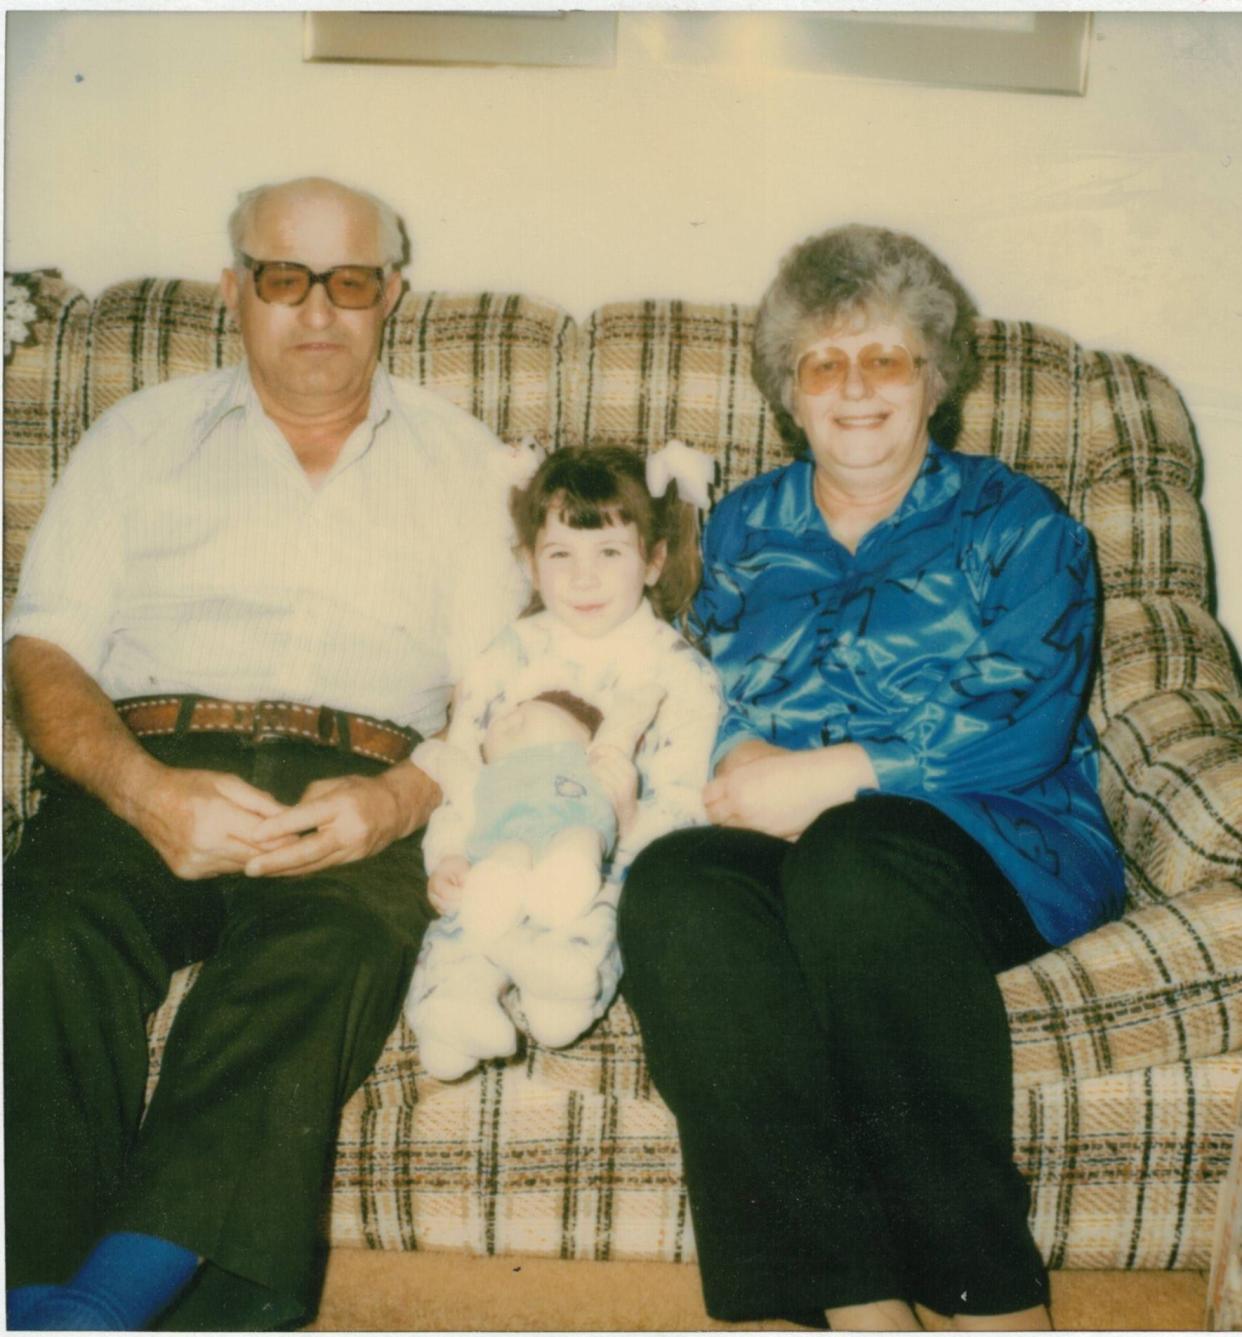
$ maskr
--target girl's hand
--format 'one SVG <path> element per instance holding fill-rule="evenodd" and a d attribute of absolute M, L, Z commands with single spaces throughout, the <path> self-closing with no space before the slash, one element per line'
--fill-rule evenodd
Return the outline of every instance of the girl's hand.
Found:
<path fill-rule="evenodd" d="M 793 841 L 827 808 L 853 800 L 860 789 L 876 786 L 876 778 L 868 755 L 858 744 L 846 743 L 813 750 L 791 751 L 752 739 L 732 750 L 722 761 L 716 777 L 704 788 L 704 802 L 712 824 L 754 830 Z M 744 748 L 748 751 L 740 758 L 735 758 Z"/>
<path fill-rule="evenodd" d="M 433 908 L 441 915 L 451 914 L 460 906 L 464 891 L 464 880 L 471 867 L 469 860 L 460 855 L 451 855 L 442 860 L 431 875 L 428 884 L 428 898 Z"/>
<path fill-rule="evenodd" d="M 616 745 L 602 744 L 591 748 L 588 755 L 592 771 L 616 811 L 619 830 L 623 834 L 627 831 L 637 812 L 638 772 L 634 763 Z"/>

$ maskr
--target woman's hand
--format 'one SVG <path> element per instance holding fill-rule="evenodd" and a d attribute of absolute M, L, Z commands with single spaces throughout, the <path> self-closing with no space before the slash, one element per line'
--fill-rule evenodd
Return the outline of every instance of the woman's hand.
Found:
<path fill-rule="evenodd" d="M 813 750 L 789 751 L 758 740 L 748 740 L 730 751 L 722 761 L 713 780 L 704 789 L 704 802 L 712 824 L 754 830 L 793 841 L 827 808 L 851 801 L 859 790 L 876 786 L 876 778 L 868 754 L 856 743 L 844 743 Z"/>
<path fill-rule="evenodd" d="M 433 908 L 441 915 L 451 914 L 460 906 L 464 890 L 464 880 L 471 867 L 470 861 L 461 855 L 451 855 L 442 859 L 430 876 L 428 884 L 428 898 Z"/>

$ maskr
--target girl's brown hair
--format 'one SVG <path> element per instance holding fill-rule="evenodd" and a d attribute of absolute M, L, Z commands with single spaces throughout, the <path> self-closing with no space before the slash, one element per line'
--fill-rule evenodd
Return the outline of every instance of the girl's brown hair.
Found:
<path fill-rule="evenodd" d="M 551 514 L 573 529 L 601 529 L 613 524 L 636 524 L 642 555 L 648 562 L 661 542 L 667 546 L 662 573 L 649 593 L 656 612 L 669 621 L 676 621 L 686 612 L 701 580 L 697 508 L 679 498 L 675 481 L 662 497 L 653 497 L 647 488 L 645 461 L 636 451 L 621 446 L 567 447 L 547 456 L 525 489 L 514 489 L 509 502 L 520 550 L 533 554 L 539 535 Z M 543 608 L 537 592 L 527 612 Z"/>

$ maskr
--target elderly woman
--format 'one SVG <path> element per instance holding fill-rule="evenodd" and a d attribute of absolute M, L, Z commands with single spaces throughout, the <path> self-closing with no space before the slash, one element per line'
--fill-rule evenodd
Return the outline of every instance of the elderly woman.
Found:
<path fill-rule="evenodd" d="M 1094 644 L 1096 590 L 1089 537 L 1045 488 L 991 458 L 958 456 L 933 440 L 930 424 L 951 412 L 971 373 L 972 302 L 943 264 L 911 237 L 854 225 L 806 241 L 785 259 L 758 312 L 754 377 L 804 456 L 737 489 L 719 504 L 705 534 L 705 576 L 693 616 L 726 688 L 728 706 L 705 799 L 713 826 L 674 834 L 651 846 L 632 868 L 619 914 L 627 993 L 641 1027 L 655 1084 L 678 1119 L 707 1307 L 720 1320 L 778 1318 L 851 1329 L 915 1329 L 917 1302 L 968 1328 L 1048 1327 L 1046 1271 L 1027 1224 L 1029 1194 L 1012 1154 L 1012 1055 L 997 975 L 1119 914 L 1124 889 L 1120 861 L 1097 796 L 1096 740 L 1085 712 Z"/>

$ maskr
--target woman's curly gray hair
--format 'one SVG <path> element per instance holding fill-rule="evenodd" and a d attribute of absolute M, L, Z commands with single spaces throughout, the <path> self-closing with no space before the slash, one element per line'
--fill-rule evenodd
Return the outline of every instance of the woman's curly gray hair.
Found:
<path fill-rule="evenodd" d="M 946 265 L 920 242 L 910 236 L 874 226 L 852 224 L 828 230 L 799 244 L 784 257 L 776 276 L 760 302 L 754 336 L 753 379 L 775 412 L 783 436 L 802 449 L 806 439 L 792 419 L 794 362 L 809 337 L 860 319 L 895 318 L 912 327 L 923 343 L 939 405 L 932 422 L 933 436 L 951 436 L 958 403 L 977 373 L 972 339 L 976 306 Z"/>

